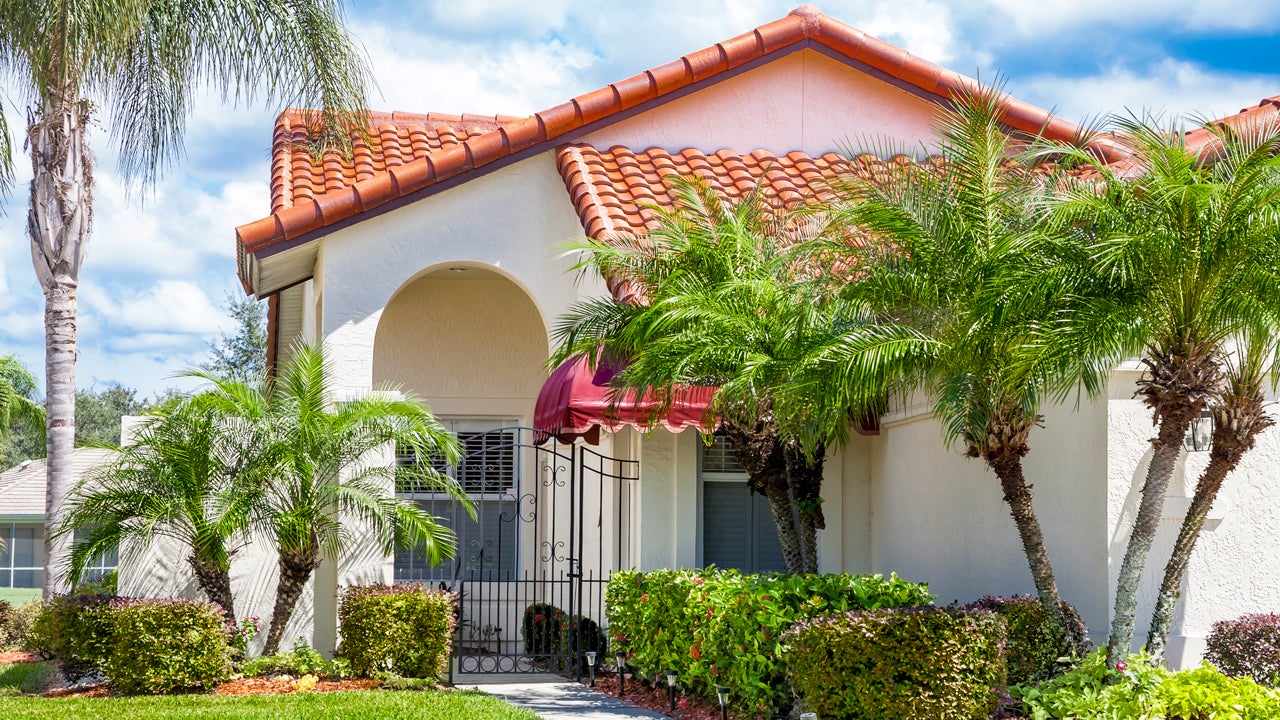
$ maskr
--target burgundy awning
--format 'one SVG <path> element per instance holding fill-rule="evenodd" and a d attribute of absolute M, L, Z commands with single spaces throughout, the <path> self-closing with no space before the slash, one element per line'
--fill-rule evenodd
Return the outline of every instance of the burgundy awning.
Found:
<path fill-rule="evenodd" d="M 658 415 L 659 401 L 647 395 L 636 402 L 634 392 L 629 391 L 618 401 L 611 400 L 612 389 L 608 383 L 614 372 L 604 366 L 597 372 L 590 369 L 585 358 L 566 361 L 556 368 L 544 384 L 535 406 L 535 429 L 566 443 L 581 438 L 591 444 L 598 444 L 600 427 L 613 432 L 625 425 L 646 431 L 658 425 L 677 434 L 690 427 L 706 432 L 714 431 L 714 425 L 707 427 L 703 421 L 706 409 L 716 391 L 715 387 L 692 387 L 678 393 L 666 415 Z"/>

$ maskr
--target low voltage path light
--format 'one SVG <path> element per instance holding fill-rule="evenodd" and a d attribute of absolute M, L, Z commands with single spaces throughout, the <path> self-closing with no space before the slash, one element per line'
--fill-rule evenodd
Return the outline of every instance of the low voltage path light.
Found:
<path fill-rule="evenodd" d="M 722 685 L 716 685 L 715 687 L 717 696 L 721 709 L 721 716 L 722 720 L 728 720 L 727 710 L 730 690 L 729 687 Z"/>
<path fill-rule="evenodd" d="M 674 713 L 676 709 L 675 691 L 678 678 L 677 673 L 672 669 L 668 669 L 665 674 L 668 685 L 670 705 L 671 712 Z"/>
<path fill-rule="evenodd" d="M 585 653 L 587 663 L 589 668 L 590 678 L 590 687 L 595 687 L 595 673 L 594 669 L 596 664 L 597 654 L 595 651 L 589 651 Z"/>
<path fill-rule="evenodd" d="M 620 686 L 619 695 L 625 698 L 625 675 L 624 675 L 626 656 L 624 651 L 619 650 L 615 654 L 616 664 Z"/>
<path fill-rule="evenodd" d="M 806 712 L 800 714 L 800 720 L 818 720 L 817 714 L 813 712 Z"/>

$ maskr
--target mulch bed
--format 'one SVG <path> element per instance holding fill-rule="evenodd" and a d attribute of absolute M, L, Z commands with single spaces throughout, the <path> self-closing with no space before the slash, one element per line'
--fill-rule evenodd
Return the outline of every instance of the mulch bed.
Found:
<path fill-rule="evenodd" d="M 9 650 L 7 651 L 0 651 L 0 665 L 7 664 L 28 663 L 39 662 L 43 659 L 35 652 L 23 650 Z"/>
<path fill-rule="evenodd" d="M 699 696 L 688 696 L 677 693 L 677 710 L 671 713 L 667 688 L 664 680 L 661 685 L 652 685 L 628 675 L 625 683 L 626 695 L 620 695 L 618 679 L 616 673 L 605 673 L 597 676 L 595 689 L 611 696 L 678 720 L 720 720 L 721 710 L 717 701 Z M 731 711 L 728 716 L 733 720 L 741 720 L 742 716 L 738 715 Z"/>

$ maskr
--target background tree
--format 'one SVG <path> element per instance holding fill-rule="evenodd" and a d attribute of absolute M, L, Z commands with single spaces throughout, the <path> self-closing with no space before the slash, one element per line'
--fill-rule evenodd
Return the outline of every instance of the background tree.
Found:
<path fill-rule="evenodd" d="M 821 487 L 827 437 L 805 443 L 793 428 L 804 425 L 813 403 L 786 399 L 793 418 L 783 424 L 778 408 L 785 382 L 795 364 L 815 347 L 828 341 L 841 315 L 838 298 L 819 293 L 805 267 L 788 254 L 789 247 L 829 231 L 828 217 L 785 205 L 762 185 L 736 201 L 724 198 L 703 182 L 671 180 L 672 208 L 653 208 L 657 222 L 644 237 L 618 237 L 607 243 L 588 242 L 575 247 L 587 255 L 581 266 L 628 285 L 640 299 L 601 298 L 577 303 L 562 316 L 553 332 L 559 344 L 553 363 L 572 357 L 625 358 L 625 366 L 614 380 L 615 390 L 654 394 L 667 402 L 685 386 L 717 386 L 709 410 L 722 418 L 722 428 L 749 477 L 749 488 L 768 499 L 788 572 L 817 572 L 817 531 L 823 527 Z M 836 408 L 847 430 L 850 414 L 864 415 L 865 406 Z"/>
<path fill-rule="evenodd" d="M 240 297 L 228 292 L 223 308 L 236 322 L 236 330 L 231 334 L 222 333 L 218 340 L 209 342 L 209 359 L 200 365 L 201 369 L 214 376 L 240 376 L 250 378 L 262 377 L 266 370 L 267 319 L 265 303 L 251 296 Z"/>
<path fill-rule="evenodd" d="M 1071 161 L 1090 165 L 1100 179 L 1069 188 L 1058 208 L 1067 222 L 1089 231 L 1092 239 L 1071 309 L 1046 337 L 1048 363 L 1070 368 L 1084 358 L 1140 356 L 1146 370 L 1136 392 L 1152 411 L 1157 430 L 1133 528 L 1119 573 L 1107 658 L 1114 663 L 1129 653 L 1133 636 L 1139 584 L 1162 515 L 1164 499 L 1190 424 L 1221 390 L 1228 340 L 1269 322 L 1280 287 L 1272 270 L 1280 235 L 1276 210 L 1280 203 L 1276 174 L 1277 131 L 1273 126 L 1246 133 L 1209 128 L 1217 137 L 1200 152 L 1188 148 L 1181 129 L 1163 127 L 1157 117 L 1113 118 L 1114 139 L 1129 159 L 1118 165 L 1105 164 L 1092 154 L 1064 146 L 1051 149 Z"/>
<path fill-rule="evenodd" d="M 140 398 L 137 390 L 112 382 L 101 389 L 82 389 L 76 391 L 76 412 L 77 422 L 75 440 L 76 445 L 96 445 L 115 446 L 121 443 L 121 419 L 125 416 L 139 416 L 159 409 L 182 397 L 177 390 L 171 389 L 158 393 L 152 398 Z M 9 465 L 26 460 L 45 458 L 46 448 L 43 424 L 36 426 L 16 418 L 8 423 L 9 433 L 0 443 L 0 449 Z"/>
<path fill-rule="evenodd" d="M 9 445 L 11 428 L 16 428 L 34 435 L 40 434 L 44 416 L 44 409 L 37 399 L 37 390 L 34 378 L 16 357 L 6 355 L 0 357 L 0 467 L 9 467 L 13 447 Z"/>
<path fill-rule="evenodd" d="M 58 0 L 0 0 L 0 75 L 17 101 L 29 107 L 25 142 L 33 167 L 28 216 L 28 231 L 36 274 L 45 296 L 48 481 L 45 517 L 56 520 L 70 481 L 75 422 L 75 384 L 77 293 L 80 271 L 93 220 L 93 158 L 87 137 L 99 108 L 117 144 L 122 172 L 130 179 L 152 181 L 180 150 L 186 119 L 197 93 L 209 88 L 225 97 L 327 109 L 314 117 L 322 142 L 349 139 L 348 128 L 360 127 L 368 76 L 365 61 L 342 28 L 342 4 L 336 0 Z M 66 548 L 50 534 L 46 539 L 46 594 L 62 590 L 51 570 Z M 12 143 L 6 130 L 0 146 L 0 182 L 12 180 Z"/>
<path fill-rule="evenodd" d="M 829 345 L 800 365 L 796 377 L 816 400 L 844 407 L 874 390 L 869 381 L 903 399 L 922 391 L 932 400 L 948 446 L 959 441 L 968 457 L 982 459 L 998 479 L 1020 537 L 1038 596 L 1050 617 L 1059 618 L 1062 602 L 1023 466 L 1032 430 L 1041 423 L 1042 379 L 1026 370 L 1022 355 L 1039 322 L 1058 310 L 1061 254 L 1069 251 L 1068 239 L 1050 223 L 1044 209 L 1052 180 L 1016 154 L 1031 138 L 1011 139 L 1002 121 L 1002 100 L 997 90 L 984 89 L 956 99 L 954 108 L 940 111 L 935 122 L 940 146 L 931 162 L 874 164 L 841 186 L 840 213 L 855 231 L 819 244 L 812 252 L 832 263 L 827 273 L 851 305 L 864 309 L 865 321 L 845 324 Z M 1105 388 L 1105 373 L 1089 377 L 1088 390 Z M 834 412 L 817 415 L 840 421 Z"/>
<path fill-rule="evenodd" d="M 263 475 L 251 510 L 254 531 L 274 540 L 279 553 L 276 597 L 263 654 L 277 653 L 286 627 L 303 589 L 324 558 L 335 561 L 341 551 L 355 541 L 375 543 L 388 553 L 399 547 L 417 546 L 433 563 L 454 554 L 454 534 L 413 503 L 395 497 L 396 472 L 413 474 L 413 480 L 452 496 L 473 513 L 473 506 L 456 482 L 423 463 L 400 469 L 378 454 L 389 447 L 410 448 L 419 458 L 441 458 L 455 464 L 462 454 L 457 441 L 420 400 L 410 394 L 395 398 L 383 391 L 337 403 L 321 349 L 301 345 L 271 383 L 202 376 L 214 385 L 205 396 L 224 418 L 234 418 L 252 425 L 261 433 L 260 452 L 270 458 L 270 467 Z"/>

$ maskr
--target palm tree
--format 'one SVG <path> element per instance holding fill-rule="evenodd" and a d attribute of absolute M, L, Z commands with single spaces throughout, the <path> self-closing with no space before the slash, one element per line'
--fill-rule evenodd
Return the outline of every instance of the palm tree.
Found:
<path fill-rule="evenodd" d="M 1279 237 L 1280 180 L 1273 156 L 1280 147 L 1280 133 L 1273 125 L 1240 132 L 1209 128 L 1217 137 L 1200 152 L 1188 148 L 1182 130 L 1162 128 L 1155 117 L 1114 118 L 1115 140 L 1128 159 L 1116 165 L 1104 165 L 1094 155 L 1065 147 L 1052 148 L 1070 161 L 1090 164 L 1099 176 L 1098 181 L 1068 189 L 1058 208 L 1065 220 L 1093 234 L 1084 286 L 1077 287 L 1073 307 L 1047 335 L 1048 362 L 1067 369 L 1081 358 L 1140 356 L 1146 371 L 1137 392 L 1152 411 L 1157 428 L 1138 510 L 1118 578 L 1108 656 L 1113 663 L 1130 651 L 1141 575 L 1161 518 L 1165 495 L 1190 424 L 1219 392 L 1228 338 L 1267 324 L 1279 286 L 1270 267 Z M 1241 399 L 1245 416 L 1255 414 L 1250 401 Z M 1250 382 L 1235 388 L 1249 396 Z"/>
<path fill-rule="evenodd" d="M 1048 186 L 1056 180 L 1028 162 L 1014 159 L 1018 147 L 1001 124 L 1000 93 L 986 88 L 960 98 L 937 117 L 939 152 L 931 162 L 869 164 L 843 186 L 840 212 L 855 231 L 812 249 L 838 262 L 827 276 L 853 278 L 840 292 L 866 314 L 864 321 L 851 324 L 826 347 L 803 363 L 794 379 L 826 394 L 807 393 L 840 407 L 880 385 L 902 399 L 922 390 L 932 399 L 948 445 L 960 442 L 968 457 L 982 459 L 998 479 L 1020 537 L 1039 599 L 1052 619 L 1060 617 L 1061 599 L 1023 465 L 1032 430 L 1043 422 L 1039 410 L 1044 398 L 1041 378 L 1023 369 L 1026 341 L 1059 300 L 1060 254 L 1070 250 L 1070 242 L 1049 222 L 1044 209 Z M 1102 388 L 1102 378 L 1093 377 L 1090 392 Z"/>
<path fill-rule="evenodd" d="M 179 153 L 186 120 L 197 93 L 208 87 L 227 97 L 327 108 L 314 119 L 326 138 L 348 137 L 337 129 L 358 126 L 368 74 L 362 55 L 345 34 L 338 0 L 185 0 L 0 0 L 0 75 L 9 78 L 8 89 L 29 107 L 26 140 L 33 168 L 28 215 L 28 229 L 36 274 L 45 296 L 48 485 L 45 517 L 57 519 L 73 473 L 77 292 L 80 271 L 93 220 L 93 158 L 87 138 L 98 108 L 104 110 L 126 177 L 149 182 Z M 13 145 L 6 128 L 0 128 L 0 188 L 12 182 Z M 64 547 L 50 535 L 46 538 L 46 594 L 63 587 L 51 572 Z"/>
<path fill-rule="evenodd" d="M 560 344 L 551 362 L 584 356 L 594 362 L 599 354 L 627 360 L 613 384 L 619 392 L 652 393 L 668 401 L 681 386 L 717 386 L 709 410 L 721 417 L 722 428 L 748 473 L 750 490 L 767 497 L 778 532 L 785 568 L 790 572 L 817 572 L 817 532 L 825 525 L 821 507 L 822 470 L 829 437 L 806 443 L 791 429 L 805 425 L 808 409 L 779 395 L 795 363 L 831 338 L 841 300 L 821 292 L 806 268 L 787 253 L 790 246 L 817 237 L 832 227 L 827 216 L 785 206 L 762 185 L 735 201 L 722 197 L 703 181 L 671 180 L 672 208 L 650 208 L 658 215 L 652 230 L 643 237 L 618 237 L 607 243 L 588 242 L 574 247 L 587 255 L 581 266 L 627 283 L 643 300 L 603 298 L 579 302 L 562 316 L 554 332 Z M 783 419 L 777 406 L 786 402 L 789 416 Z M 847 430 L 850 409 L 839 408 Z"/>
<path fill-rule="evenodd" d="M 44 408 L 35 398 L 36 392 L 36 383 L 29 371 L 14 356 L 0 356 L 0 439 L 5 439 L 13 421 L 27 423 L 34 427 L 43 426 Z M 0 462 L 4 461 L 4 454 L 0 447 Z"/>
<path fill-rule="evenodd" d="M 1186 569 L 1209 512 L 1226 478 L 1238 465 L 1243 455 L 1254 447 L 1257 435 L 1276 423 L 1265 409 L 1264 389 L 1269 380 L 1274 387 L 1278 327 L 1273 324 L 1248 331 L 1242 338 L 1233 357 L 1228 358 L 1223 385 L 1208 401 L 1213 421 L 1209 462 L 1199 479 L 1190 505 L 1179 531 L 1159 589 L 1146 644 L 1148 652 L 1155 661 L 1163 657 Z"/>
<path fill-rule="evenodd" d="M 115 460 L 86 476 L 68 498 L 64 515 L 55 533 L 64 537 L 79 531 L 69 559 L 69 580 L 78 585 L 92 557 L 116 547 L 144 548 L 157 537 L 175 538 L 188 548 L 187 561 L 206 596 L 220 606 L 229 624 L 236 622 L 230 578 L 231 559 L 249 540 L 250 515 L 261 495 L 262 475 L 270 466 L 262 450 L 267 448 L 258 426 L 224 417 L 207 397 L 197 396 L 171 404 L 145 422 Z"/>
<path fill-rule="evenodd" d="M 220 414 L 258 427 L 264 436 L 263 445 L 271 465 L 261 482 L 251 512 L 254 531 L 274 539 L 279 553 L 276 598 L 263 654 L 277 653 L 287 623 L 306 584 L 325 557 L 333 559 L 354 542 L 375 543 L 388 553 L 398 547 L 417 546 L 433 563 L 454 553 L 453 534 L 414 504 L 394 496 L 396 478 L 411 474 L 412 480 L 453 496 L 473 513 L 471 504 L 456 482 L 423 463 L 400 469 L 380 459 L 379 452 L 389 447 L 410 450 L 419 458 L 443 458 L 456 464 L 461 454 L 457 442 L 419 399 L 409 394 L 394 398 L 382 390 L 365 397 L 336 402 L 328 368 L 319 347 L 299 346 L 272 382 L 253 383 L 204 376 L 214 384 L 208 395 Z"/>

